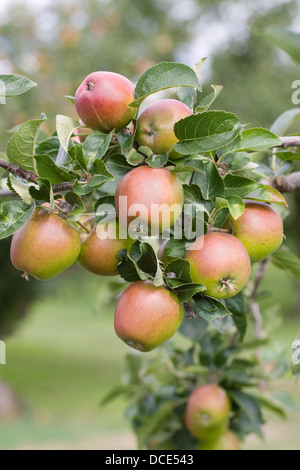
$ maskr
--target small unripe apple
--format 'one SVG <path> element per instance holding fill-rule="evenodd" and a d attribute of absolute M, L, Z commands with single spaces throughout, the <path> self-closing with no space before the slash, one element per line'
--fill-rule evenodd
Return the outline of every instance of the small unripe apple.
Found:
<path fill-rule="evenodd" d="M 218 232 L 210 232 L 196 240 L 189 248 L 186 255 L 186 259 L 190 262 L 192 279 L 195 282 L 203 284 L 206 288 L 205 294 L 218 299 L 222 299 L 232 297 L 242 290 L 248 282 L 251 271 L 251 262 L 247 251 L 244 245 L 234 236 L 226 233 Z"/>
<path fill-rule="evenodd" d="M 218 438 L 218 439 L 211 442 L 204 443 L 200 443 L 199 450 L 207 450 L 226 451 L 237 450 L 235 451 L 241 450 L 240 442 L 235 434 L 229 430 L 228 430 L 223 434 Z"/>
<path fill-rule="evenodd" d="M 26 224 L 13 235 L 11 246 L 11 259 L 12 263 L 17 269 L 33 276 L 40 280 L 47 280 L 58 275 L 74 264 L 78 257 L 81 248 L 80 237 L 76 229 L 64 219 L 54 213 L 50 213 L 45 209 L 36 209 L 32 216 Z"/>
<path fill-rule="evenodd" d="M 235 220 L 231 217 L 226 224 L 232 231 L 233 235 L 239 239 L 245 246 L 252 262 L 257 262 L 267 257 L 278 249 L 282 243 L 283 239 L 283 222 L 280 216 L 274 208 L 267 204 L 262 202 L 245 201 L 245 210 L 242 216 Z"/>
<path fill-rule="evenodd" d="M 192 110 L 186 105 L 180 101 L 172 99 L 165 99 L 153 103 L 146 107 L 137 120 L 137 126 L 136 139 L 141 146 L 148 146 L 156 154 L 163 154 L 170 151 L 169 157 L 171 160 L 180 158 L 182 156 L 171 147 L 178 141 L 173 129 L 176 122 L 192 114 Z"/>
<path fill-rule="evenodd" d="M 185 413 L 185 425 L 192 436 L 203 442 L 210 442 L 216 439 L 223 434 L 226 428 L 231 408 L 230 401 L 225 391 L 225 390 L 214 384 L 208 384 L 196 388 L 189 397 L 188 400 Z"/>
<path fill-rule="evenodd" d="M 114 129 L 119 130 L 125 128 L 134 117 L 136 109 L 128 105 L 134 101 L 134 86 L 130 80 L 119 74 L 103 71 L 98 71 L 87 76 L 76 92 L 75 97 L 75 105 L 79 116 L 86 125 L 92 129 L 108 133 Z"/>
<path fill-rule="evenodd" d="M 156 287 L 149 282 L 145 281 L 138 281 L 131 284 L 122 294 L 117 304 L 114 321 L 116 334 L 129 346 L 143 352 L 151 351 L 172 337 L 179 327 L 183 318 L 183 308 L 176 295 L 169 290 L 163 287 Z"/>
<path fill-rule="evenodd" d="M 121 224 L 129 226 L 132 221 L 136 221 L 136 227 L 140 224 L 145 227 L 151 229 L 149 235 L 155 235 L 171 227 L 179 217 L 182 211 L 184 200 L 183 186 L 175 174 L 164 168 L 153 169 L 148 166 L 141 166 L 132 170 L 123 177 L 117 188 L 115 199 L 117 214 Z"/>
<path fill-rule="evenodd" d="M 117 275 L 117 267 L 120 261 L 117 255 L 120 250 L 124 249 L 128 250 L 132 241 L 119 238 L 119 224 L 113 221 L 112 221 L 107 224 L 98 224 L 87 237 L 84 237 L 78 261 L 80 265 L 88 271 L 95 274 L 103 276 L 112 276 Z M 103 238 L 107 232 L 107 238 Z"/>

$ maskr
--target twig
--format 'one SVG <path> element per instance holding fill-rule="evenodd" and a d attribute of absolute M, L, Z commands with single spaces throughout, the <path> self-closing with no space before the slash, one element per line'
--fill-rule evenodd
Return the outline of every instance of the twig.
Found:
<path fill-rule="evenodd" d="M 66 191 L 71 191 L 73 190 L 73 186 L 74 182 L 64 182 L 59 184 L 53 185 L 53 193 L 55 194 Z"/>
<path fill-rule="evenodd" d="M 290 147 L 297 146 L 295 147 L 300 146 L 300 136 L 289 136 L 285 137 L 280 137 L 282 143 L 281 147 L 285 148 Z"/>
<path fill-rule="evenodd" d="M 25 170 L 18 166 L 10 163 L 2 159 L 0 159 L 0 166 L 11 173 L 12 173 L 28 181 L 35 183 L 37 183 L 37 179 L 39 177 L 35 174 Z"/>
<path fill-rule="evenodd" d="M 4 190 L 0 190 L 0 197 L 16 196 L 17 196 L 17 194 L 12 192 L 13 191 L 2 189 Z"/>
<path fill-rule="evenodd" d="M 258 290 L 264 277 L 265 276 L 268 262 L 268 257 L 267 259 L 262 260 L 259 265 L 256 274 L 254 286 L 250 295 L 249 305 L 254 321 L 255 335 L 258 340 L 263 339 L 263 324 L 262 317 L 260 309 L 259 304 L 256 300 Z M 261 353 L 259 348 L 256 349 L 256 356 L 259 361 L 261 358 Z M 264 385 L 262 382 L 261 386 L 263 389 Z"/>
<path fill-rule="evenodd" d="M 250 297 L 251 300 L 255 300 L 256 298 L 257 293 L 261 283 L 265 275 L 267 267 L 268 262 L 268 258 L 262 260 L 259 264 L 256 274 L 254 286 L 252 291 Z"/>
<path fill-rule="evenodd" d="M 292 192 L 296 190 L 300 189 L 300 172 L 298 171 L 299 172 L 294 172 L 288 175 L 282 175 L 277 178 L 274 179 L 271 183 L 274 188 L 281 192 L 288 193 Z"/>

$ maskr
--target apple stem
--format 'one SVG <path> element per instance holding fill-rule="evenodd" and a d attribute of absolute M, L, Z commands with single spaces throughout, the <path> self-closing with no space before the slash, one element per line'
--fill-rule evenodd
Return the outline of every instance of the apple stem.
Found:
<path fill-rule="evenodd" d="M 30 281 L 30 280 L 29 276 L 27 272 L 25 272 L 20 276 L 28 282 Z"/>
<path fill-rule="evenodd" d="M 91 230 L 89 229 L 83 224 L 79 221 L 76 221 L 77 224 L 82 228 L 89 234 L 91 233 Z"/>

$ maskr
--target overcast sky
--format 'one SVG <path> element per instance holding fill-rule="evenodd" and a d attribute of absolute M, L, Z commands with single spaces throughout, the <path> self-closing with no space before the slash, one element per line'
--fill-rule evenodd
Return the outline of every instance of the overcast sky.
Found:
<path fill-rule="evenodd" d="M 160 0 L 166 2 L 170 5 L 170 16 L 185 20 L 198 14 L 199 16 L 199 21 L 192 31 L 192 35 L 195 39 L 189 44 L 184 44 L 178 51 L 178 60 L 192 66 L 195 61 L 203 57 L 208 57 L 207 63 L 202 71 L 202 78 L 209 73 L 209 65 L 210 59 L 216 51 L 226 47 L 228 40 L 234 39 L 239 42 L 247 41 L 249 35 L 248 24 L 249 19 L 258 7 L 261 12 L 268 11 L 276 5 L 285 3 L 289 3 L 290 0 L 255 0 L 236 3 L 231 1 L 223 2 L 220 6 L 222 17 L 222 23 L 208 14 L 203 15 L 199 15 L 199 6 L 195 6 L 193 0 Z M 54 2 L 56 0 L 0 0 L 0 23 L 5 23 L 7 20 L 7 7 L 21 2 L 31 6 L 36 15 L 41 15 L 45 18 L 43 11 L 46 6 Z M 48 28 L 49 33 L 53 27 L 51 23 L 51 18 L 47 17 L 47 21 L 41 22 L 42 28 L 41 34 L 45 37 Z M 300 17 L 295 17 L 292 28 L 300 33 Z M 0 62 L 1 73 L 8 73 L 9 63 Z M 98 0 L 106 3 L 111 0 Z M 70 0 L 62 0 L 66 4 Z"/>

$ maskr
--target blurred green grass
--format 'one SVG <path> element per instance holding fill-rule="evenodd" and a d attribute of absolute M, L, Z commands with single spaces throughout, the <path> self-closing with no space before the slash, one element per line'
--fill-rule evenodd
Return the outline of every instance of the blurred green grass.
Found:
<path fill-rule="evenodd" d="M 64 276 L 42 285 L 40 294 L 31 307 L 29 317 L 7 341 L 7 366 L 0 366 L 0 378 L 12 387 L 22 398 L 26 406 L 25 415 L 13 421 L 0 423 L 0 449 L 41 448 L 98 448 L 111 449 L 134 448 L 135 442 L 124 416 L 125 404 L 121 399 L 104 408 L 99 407 L 101 396 L 112 386 L 120 382 L 125 355 L 129 350 L 115 335 L 113 324 L 114 305 L 101 306 L 108 294 L 107 287 L 101 279 L 75 269 Z M 300 328 L 299 315 L 299 287 L 285 274 L 271 266 L 261 291 L 272 291 L 280 308 L 269 309 L 274 301 L 267 296 L 262 299 L 267 323 L 272 331 L 272 339 L 282 342 L 290 353 L 292 343 Z M 266 440 L 262 442 L 252 436 L 244 447 L 251 449 L 299 449 L 299 425 L 300 413 L 294 413 L 286 423 L 272 417 L 266 428 Z M 277 384 L 278 388 L 291 391 L 300 407 L 299 389 L 290 377 Z M 280 315 L 284 317 L 280 325 Z"/>

